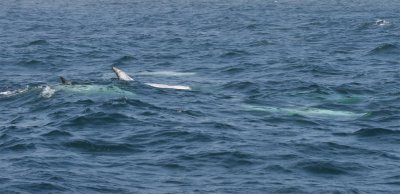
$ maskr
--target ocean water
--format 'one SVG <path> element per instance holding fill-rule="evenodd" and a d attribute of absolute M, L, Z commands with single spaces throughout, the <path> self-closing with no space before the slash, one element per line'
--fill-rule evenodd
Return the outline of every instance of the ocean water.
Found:
<path fill-rule="evenodd" d="M 384 0 L 338 0 L 326 1 L 304 0 L 160 0 L 1 0 L 0 5 L 0 193 L 400 193 L 400 1 Z M 136 80 L 129 82 L 119 81 L 111 70 L 112 65 L 122 69 Z M 151 83 L 190 86 L 192 90 L 179 90 L 155 88 L 145 84 Z M 59 75 L 71 80 L 77 85 L 65 86 L 60 84 Z"/>

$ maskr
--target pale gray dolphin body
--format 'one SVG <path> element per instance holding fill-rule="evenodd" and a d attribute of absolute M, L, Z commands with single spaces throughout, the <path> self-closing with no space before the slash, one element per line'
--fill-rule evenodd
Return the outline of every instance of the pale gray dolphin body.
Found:
<path fill-rule="evenodd" d="M 157 88 L 171 89 L 182 90 L 191 90 L 191 88 L 189 86 L 175 85 L 160 84 L 154 83 L 144 83 L 147 85 Z M 128 75 L 128 74 L 121 70 L 115 67 L 112 67 L 113 72 L 116 74 L 119 80 L 128 81 L 130 81 L 135 80 Z"/>
<path fill-rule="evenodd" d="M 134 79 L 132 78 L 127 74 L 123 71 L 115 67 L 112 67 L 112 69 L 117 76 L 119 80 L 128 81 L 133 81 Z"/>

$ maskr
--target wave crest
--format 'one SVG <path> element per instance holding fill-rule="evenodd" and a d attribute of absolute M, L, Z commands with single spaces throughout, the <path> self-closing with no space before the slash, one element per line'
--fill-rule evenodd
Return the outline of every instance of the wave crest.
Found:
<path fill-rule="evenodd" d="M 385 135 L 400 134 L 400 131 L 387 129 L 383 128 L 364 128 L 352 133 L 355 135 L 362 137 L 367 137 L 380 136 Z"/>

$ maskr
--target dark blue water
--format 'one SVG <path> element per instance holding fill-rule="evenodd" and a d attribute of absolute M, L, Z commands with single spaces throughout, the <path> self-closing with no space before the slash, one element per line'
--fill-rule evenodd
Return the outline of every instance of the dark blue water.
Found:
<path fill-rule="evenodd" d="M 155 1 L 133 0 L 71 0 L 2 0 L 0 4 L 0 193 L 400 193 L 400 1 L 380 0 L 323 1 L 265 0 L 200 1 L 176 0 Z M 110 69 L 116 65 L 136 79 L 132 82 L 119 81 Z M 192 90 L 159 89 L 144 84 L 153 83 L 190 86 Z M 78 85 L 64 86 L 60 84 L 59 75 L 73 81 Z"/>

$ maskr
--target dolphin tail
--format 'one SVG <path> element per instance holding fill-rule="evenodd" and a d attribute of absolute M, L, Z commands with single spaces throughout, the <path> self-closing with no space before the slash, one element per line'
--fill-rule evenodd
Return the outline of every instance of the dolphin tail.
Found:
<path fill-rule="evenodd" d="M 128 74 L 121 70 L 113 66 L 112 69 L 113 71 L 117 76 L 119 80 L 128 81 L 130 81 L 135 80 L 128 75 Z"/>
<path fill-rule="evenodd" d="M 67 80 L 62 76 L 60 76 L 60 79 L 63 85 L 72 85 L 72 82 L 68 80 Z"/>

